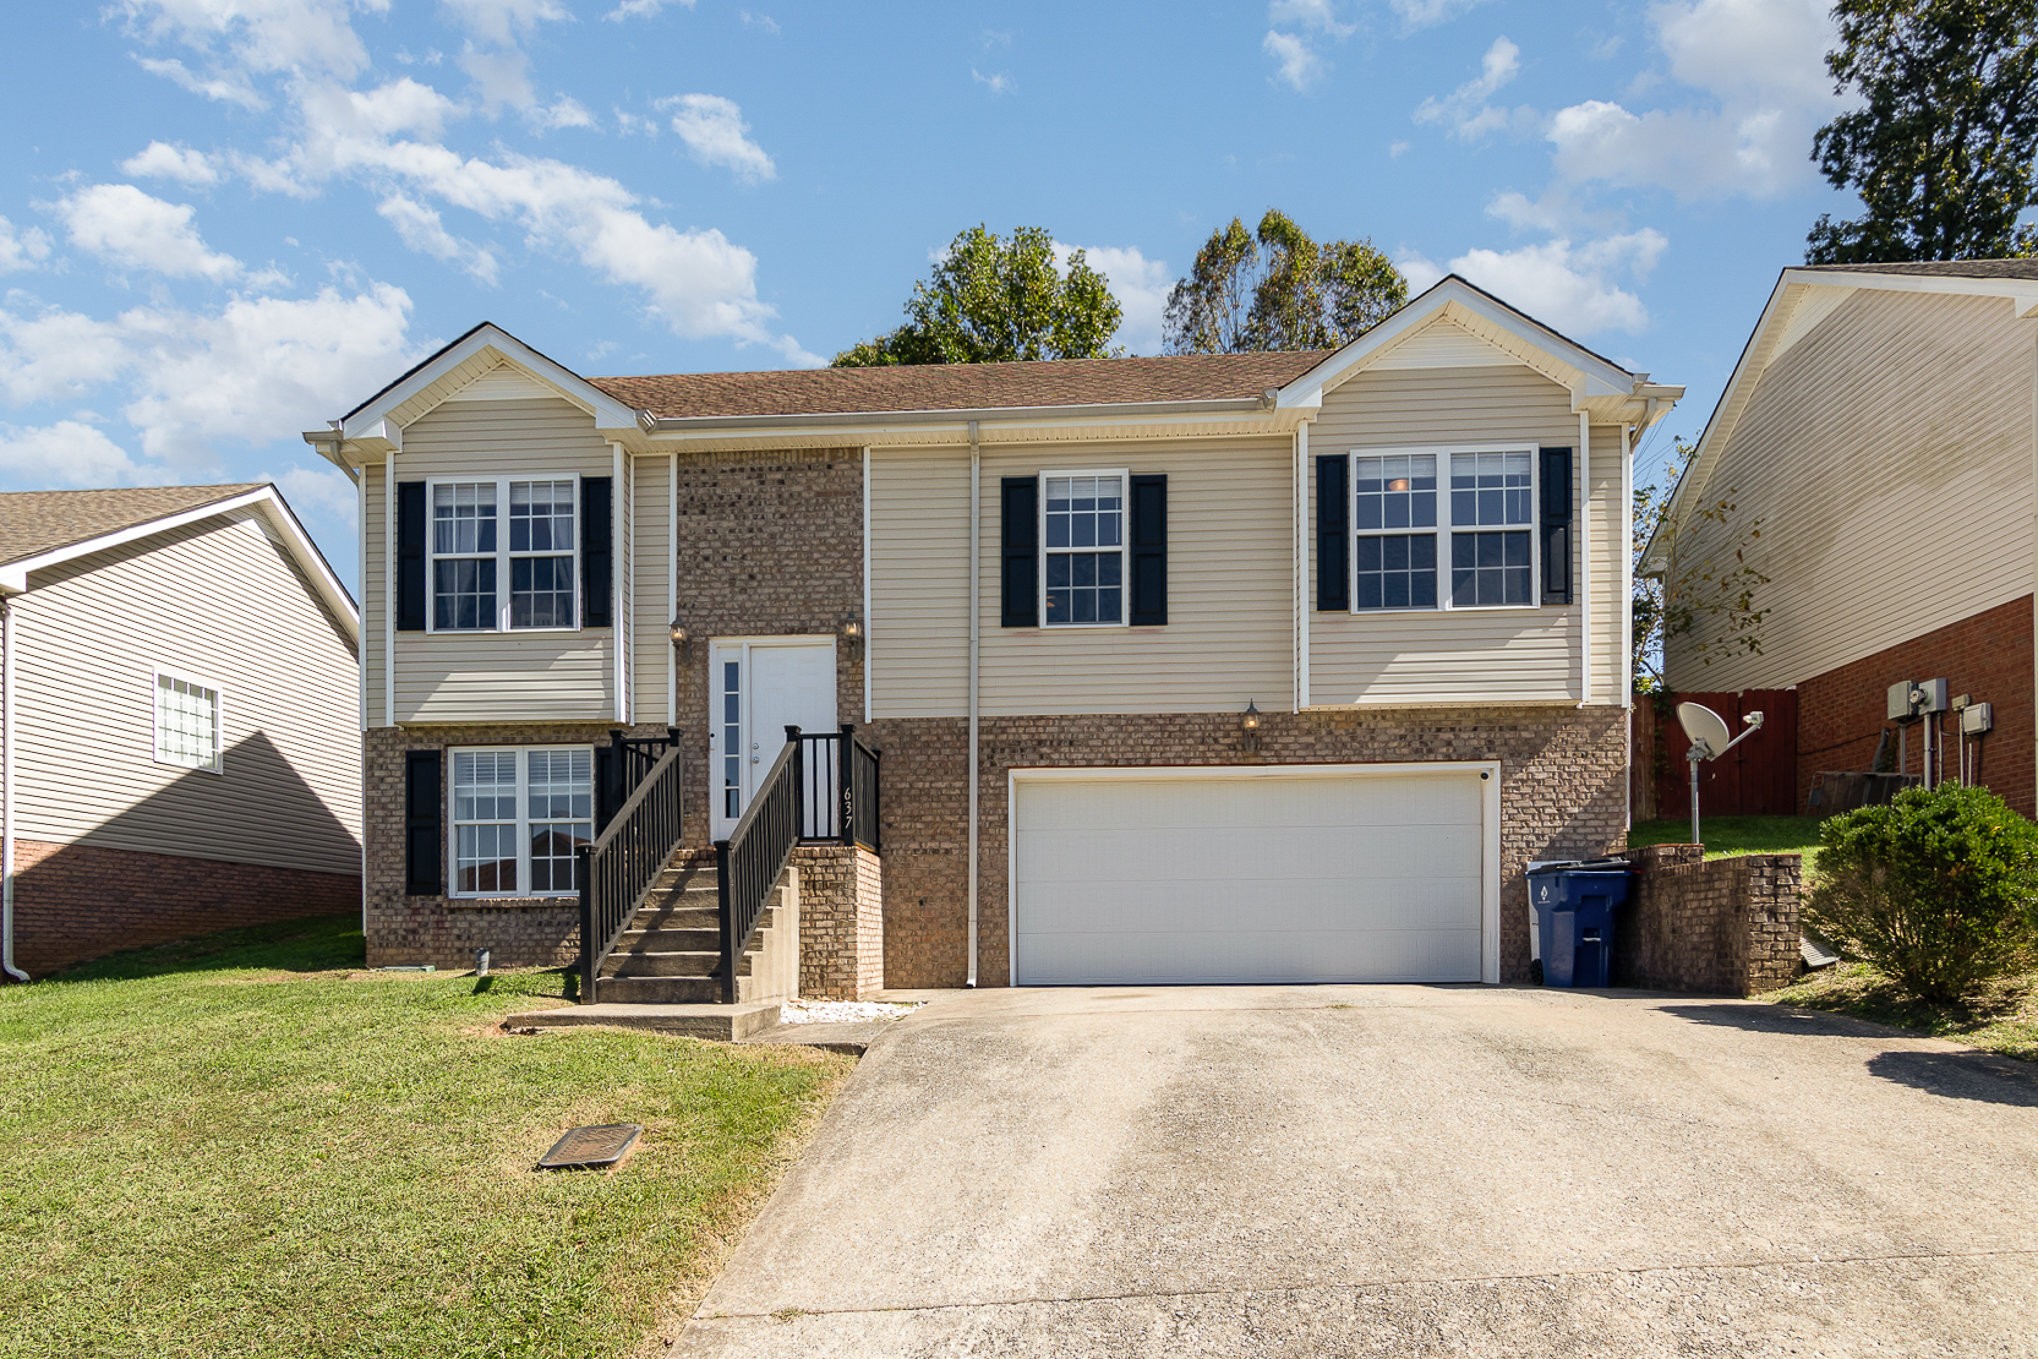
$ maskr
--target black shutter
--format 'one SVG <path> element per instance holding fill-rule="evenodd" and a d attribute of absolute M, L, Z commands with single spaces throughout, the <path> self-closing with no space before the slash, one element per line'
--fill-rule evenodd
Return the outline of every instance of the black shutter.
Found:
<path fill-rule="evenodd" d="M 1035 477 L 1007 477 L 1001 479 L 1001 532 L 1002 592 L 1001 627 L 1039 627 L 1038 500 L 1038 483 Z"/>
<path fill-rule="evenodd" d="M 404 481 L 397 484 L 397 607 L 396 628 L 400 631 L 422 631 L 426 629 L 427 592 L 426 568 L 427 512 L 425 481 Z"/>
<path fill-rule="evenodd" d="M 1345 454 L 1319 456 L 1316 460 L 1316 504 L 1317 548 L 1316 608 L 1321 611 L 1344 611 L 1350 608 L 1350 502 L 1348 482 L 1349 462 Z"/>
<path fill-rule="evenodd" d="M 1134 626 L 1164 626 L 1167 622 L 1167 478 L 1163 473 L 1130 477 L 1130 562 L 1129 623 Z"/>
<path fill-rule="evenodd" d="M 584 477 L 581 482 L 581 561 L 583 577 L 581 627 L 609 627 L 613 621 L 612 601 L 614 570 L 613 545 L 613 479 L 609 477 Z"/>
<path fill-rule="evenodd" d="M 442 894 L 442 752 L 437 749 L 414 749 L 405 752 L 405 846 L 406 894 L 434 896 Z"/>
<path fill-rule="evenodd" d="M 1573 505 L 1573 448 L 1562 447 L 1541 449 L 1541 490 L 1540 521 L 1542 568 L 1541 603 L 1545 605 L 1569 605 L 1572 601 L 1573 556 L 1572 541 Z"/>

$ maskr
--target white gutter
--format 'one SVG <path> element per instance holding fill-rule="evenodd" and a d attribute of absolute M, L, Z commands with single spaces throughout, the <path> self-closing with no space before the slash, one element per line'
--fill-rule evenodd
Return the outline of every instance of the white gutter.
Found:
<path fill-rule="evenodd" d="M 0 752 L 0 969 L 16 981 L 29 982 L 29 975 L 16 966 L 14 958 L 15 848 L 15 754 L 16 744 L 15 695 L 17 685 L 15 631 L 12 600 L 0 596 L 0 672 L 0 741 L 5 747 Z"/>
<path fill-rule="evenodd" d="M 1580 446 L 1576 464 L 1576 481 L 1577 509 L 1573 520 L 1578 526 L 1578 545 L 1579 599 L 1581 622 L 1581 682 L 1579 704 L 1582 708 L 1592 702 L 1592 592 L 1593 586 L 1591 544 L 1590 464 L 1591 453 L 1589 412 L 1581 409 L 1578 414 Z"/>
<path fill-rule="evenodd" d="M 1274 409 L 1274 403 L 1263 396 L 1238 398 L 1174 401 L 1093 403 L 1030 407 L 1006 407 L 726 416 L 655 416 L 640 422 L 646 432 L 679 434 L 755 430 L 770 432 L 811 429 L 951 428 L 955 430 L 1094 422 L 1100 420 L 1149 419 L 1153 417 L 1265 413 Z"/>
<path fill-rule="evenodd" d="M 978 986 L 979 956 L 979 791 L 981 584 L 981 460 L 978 423 L 972 419 L 968 424 L 970 459 L 970 508 L 967 767 L 967 889 L 968 947 L 966 987 Z"/>

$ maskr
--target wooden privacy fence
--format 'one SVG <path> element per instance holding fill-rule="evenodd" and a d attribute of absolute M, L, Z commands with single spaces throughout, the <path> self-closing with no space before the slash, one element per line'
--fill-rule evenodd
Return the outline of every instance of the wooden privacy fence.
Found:
<path fill-rule="evenodd" d="M 1723 756 L 1700 765 L 1700 797 L 1704 815 L 1798 815 L 1797 792 L 1798 697 L 1795 689 L 1637 696 L 1632 727 L 1630 781 L 1632 815 L 1635 822 L 1690 816 L 1687 755 L 1690 744 L 1676 718 L 1677 703 L 1690 701 L 1712 708 L 1737 735 L 1745 715 L 1759 710 L 1765 714 L 1765 727 Z"/>

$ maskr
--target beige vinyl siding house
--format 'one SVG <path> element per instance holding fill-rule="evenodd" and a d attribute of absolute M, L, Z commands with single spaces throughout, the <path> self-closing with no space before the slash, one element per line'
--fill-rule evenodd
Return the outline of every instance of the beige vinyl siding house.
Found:
<path fill-rule="evenodd" d="M 514 763 L 607 749 L 616 723 L 642 743 L 676 728 L 688 799 L 673 863 L 709 864 L 718 840 L 761 833 L 743 817 L 786 753 L 787 726 L 821 738 L 800 759 L 846 759 L 842 722 L 875 754 L 855 859 L 806 861 L 827 892 L 801 930 L 804 974 L 832 995 L 896 986 L 1129 980 L 1503 980 L 1528 969 L 1525 864 L 1620 845 L 1628 722 L 1626 454 L 1681 393 L 1596 355 L 1455 278 L 1338 351 L 939 367 L 583 379 L 493 327 L 481 326 L 309 440 L 365 484 L 372 637 L 366 668 L 370 807 L 369 942 L 374 961 L 453 961 L 484 945 L 505 960 L 567 962 L 585 948 L 571 895 L 496 888 L 479 876 L 447 784 L 472 777 L 477 751 Z M 557 633 L 449 635 L 392 622 L 429 594 L 386 509 L 438 476 L 501 477 L 615 477 L 616 625 Z M 1471 451 L 1508 477 L 1506 519 L 1455 528 L 1533 542 L 1567 590 L 1517 562 L 1495 608 L 1453 608 L 1449 522 L 1438 528 L 1437 608 L 1383 610 L 1318 598 L 1319 550 L 1359 560 L 1350 483 L 1335 503 L 1317 495 L 1324 464 L 1411 448 L 1437 460 L 1448 505 L 1452 451 Z M 672 999 L 707 979 L 605 954 L 590 987 Z M 838 828 L 856 789 L 805 788 L 800 817 Z M 1352 846 L 1393 842 L 1411 872 L 1370 872 Z M 1168 891 L 1120 894 L 1088 863 Z"/>
<path fill-rule="evenodd" d="M 165 492 L 48 492 L 0 496 L 0 518 L 61 525 L 81 507 L 125 506 L 133 521 L 114 531 L 59 544 L 0 570 L 6 629 L 7 863 L 19 954 L 34 971 L 191 932 L 322 910 L 358 909 L 361 850 L 357 615 L 275 491 L 265 486 L 172 488 Z M 165 495 L 191 502 L 162 515 Z"/>
<path fill-rule="evenodd" d="M 1870 770 L 1886 729 L 1888 687 L 1901 682 L 1945 677 L 1952 695 L 1991 705 L 1993 729 L 1979 739 L 1982 779 L 2027 814 L 2038 812 L 2038 708 L 2034 703 L 2033 600 L 2038 568 L 2038 262 L 1980 261 L 1786 269 L 1761 316 L 1644 564 L 1693 598 L 1695 627 L 1664 642 L 1667 683 L 1685 691 L 1797 690 L 1797 803 L 1808 809 L 1818 774 Z M 1767 582 L 1754 585 L 1759 650 L 1724 643 L 1726 621 L 1699 580 L 1731 565 L 1736 550 Z M 1911 740 L 1904 772 L 1921 777 L 1920 741 Z"/>

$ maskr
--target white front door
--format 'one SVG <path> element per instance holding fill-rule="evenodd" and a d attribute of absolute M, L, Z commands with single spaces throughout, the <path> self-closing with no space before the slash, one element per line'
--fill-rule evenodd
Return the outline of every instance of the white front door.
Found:
<path fill-rule="evenodd" d="M 710 648 L 710 784 L 714 839 L 725 838 L 734 827 L 785 745 L 785 728 L 790 724 L 814 734 L 836 732 L 836 664 L 833 637 L 712 641 Z"/>

